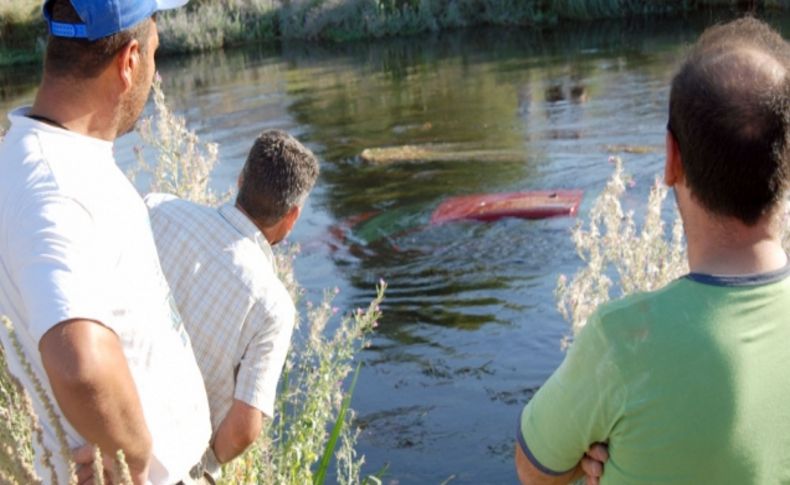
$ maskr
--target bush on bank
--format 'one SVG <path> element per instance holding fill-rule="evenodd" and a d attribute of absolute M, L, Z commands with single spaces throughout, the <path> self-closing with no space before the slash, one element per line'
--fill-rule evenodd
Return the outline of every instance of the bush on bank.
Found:
<path fill-rule="evenodd" d="M 296 39 L 326 41 L 343 41 L 412 34 L 485 25 L 518 26 L 551 26 L 562 20 L 579 21 L 640 15 L 675 14 L 710 7 L 742 7 L 745 2 L 738 0 L 677 0 L 665 2 L 646 0 L 200 0 L 192 1 L 189 8 L 164 15 L 161 19 L 163 46 L 164 51 L 187 51 L 211 49 L 245 42 L 278 39 Z M 785 7 L 784 0 L 763 0 L 754 2 L 761 8 L 776 9 Z"/>
<path fill-rule="evenodd" d="M 162 51 L 171 53 L 207 50 L 253 42 L 268 42 L 278 39 L 297 39 L 327 41 L 342 41 L 402 35 L 486 25 L 519 26 L 550 26 L 564 20 L 577 21 L 645 15 L 668 15 L 715 7 L 742 8 L 751 6 L 764 9 L 783 9 L 789 3 L 785 0 L 674 0 L 663 2 L 647 0 L 192 0 L 188 6 L 159 16 Z M 40 58 L 45 30 L 40 14 L 40 0 L 0 0 L 0 66 L 30 61 Z"/>

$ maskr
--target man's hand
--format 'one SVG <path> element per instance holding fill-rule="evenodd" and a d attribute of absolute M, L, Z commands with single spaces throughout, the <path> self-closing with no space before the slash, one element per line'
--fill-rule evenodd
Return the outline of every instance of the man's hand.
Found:
<path fill-rule="evenodd" d="M 78 485 L 94 485 L 99 480 L 96 480 L 94 467 L 95 455 L 95 447 L 92 445 L 85 445 L 72 451 L 72 459 L 76 467 Z M 104 483 L 114 483 L 110 474 L 112 467 L 107 465 L 107 463 L 102 463 Z"/>
<path fill-rule="evenodd" d="M 55 398 L 64 416 L 79 434 L 89 442 L 97 444 L 101 449 L 113 454 L 117 450 L 123 450 L 135 485 L 144 484 L 147 478 L 151 454 L 151 438 L 143 415 L 139 397 L 118 337 L 113 331 L 97 322 L 88 320 L 69 320 L 58 324 L 45 333 L 39 343 L 39 351 Z M 89 460 L 80 455 L 79 459 L 93 461 L 91 449 Z"/>
<path fill-rule="evenodd" d="M 602 443 L 593 443 L 582 458 L 580 465 L 583 472 L 584 472 L 586 485 L 599 485 L 600 479 L 603 474 L 605 462 L 609 459 L 607 444 Z"/>
<path fill-rule="evenodd" d="M 78 485 L 95 485 L 98 481 L 95 477 L 96 470 L 94 464 L 96 457 L 96 447 L 89 444 L 76 449 L 72 450 L 72 459 L 76 467 Z M 103 483 L 107 483 L 111 484 L 122 483 L 120 466 L 114 458 L 102 452 L 101 461 L 101 472 L 104 478 Z M 147 483 L 148 471 L 147 466 L 146 469 L 139 471 L 129 470 L 133 483 L 138 484 L 143 484 Z"/>
<path fill-rule="evenodd" d="M 550 474 L 538 469 L 526 455 L 520 445 L 516 443 L 515 463 L 518 476 L 523 485 L 562 485 L 574 482 L 584 477 L 587 485 L 597 485 L 603 473 L 604 464 L 608 459 L 608 448 L 606 444 L 596 443 L 592 445 L 573 469 L 561 474 Z"/>

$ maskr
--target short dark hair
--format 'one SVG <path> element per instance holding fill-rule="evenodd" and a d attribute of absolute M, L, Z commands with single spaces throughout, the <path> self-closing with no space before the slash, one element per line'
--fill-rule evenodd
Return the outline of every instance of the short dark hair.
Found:
<path fill-rule="evenodd" d="M 118 52 L 132 40 L 138 40 L 142 52 L 147 52 L 151 21 L 147 19 L 126 30 L 95 41 L 48 36 L 45 58 L 45 71 L 58 76 L 70 76 L 77 79 L 85 79 L 97 77 L 112 60 Z M 83 21 L 68 0 L 53 0 L 49 7 L 52 20 L 67 23 L 82 23 Z"/>
<path fill-rule="evenodd" d="M 242 170 L 242 178 L 236 202 L 251 218 L 265 227 L 273 225 L 285 216 L 290 209 L 303 203 L 315 183 L 319 170 L 318 161 L 313 153 L 292 136 L 281 130 L 270 130 L 262 133 L 255 141 Z"/>
<path fill-rule="evenodd" d="M 788 186 L 790 151 L 789 135 L 790 120 L 790 47 L 778 33 L 761 21 L 748 17 L 710 28 L 703 33 L 672 81 L 669 106 L 669 130 L 677 141 L 687 182 L 693 196 L 711 213 L 735 218 L 752 226 L 781 200 Z"/>

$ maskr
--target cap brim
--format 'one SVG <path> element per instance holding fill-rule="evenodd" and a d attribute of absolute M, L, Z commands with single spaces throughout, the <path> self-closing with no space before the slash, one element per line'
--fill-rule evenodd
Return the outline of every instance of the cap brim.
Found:
<path fill-rule="evenodd" d="M 187 4 L 190 0 L 156 0 L 157 7 L 157 11 L 167 10 L 181 7 Z"/>

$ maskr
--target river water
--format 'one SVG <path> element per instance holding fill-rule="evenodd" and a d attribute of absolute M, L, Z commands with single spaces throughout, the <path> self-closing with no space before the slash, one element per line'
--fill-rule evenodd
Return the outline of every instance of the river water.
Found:
<path fill-rule="evenodd" d="M 389 464 L 384 483 L 417 484 L 462 483 L 514 483 L 513 446 L 518 412 L 564 357 L 559 343 L 570 332 L 555 308 L 553 292 L 559 274 L 572 274 L 580 265 L 569 236 L 576 219 L 564 218 L 536 221 L 509 219 L 491 223 L 465 222 L 432 227 L 425 225 L 434 207 L 449 195 L 547 189 L 585 189 L 580 219 L 613 170 L 608 157 L 619 154 L 634 182 L 625 197 L 626 206 L 640 210 L 653 179 L 662 169 L 668 84 L 685 48 L 703 28 L 726 14 L 710 14 L 681 20 L 598 23 L 561 28 L 555 31 L 481 30 L 358 44 L 321 46 L 291 43 L 275 48 L 249 48 L 159 61 L 168 102 L 204 139 L 220 143 L 221 161 L 213 174 L 212 186 L 220 191 L 232 185 L 255 135 L 268 127 L 286 129 L 310 146 L 322 160 L 322 175 L 290 240 L 303 247 L 295 269 L 310 298 L 317 299 L 324 288 L 340 287 L 337 305 L 349 309 L 367 304 L 380 277 L 389 283 L 383 318 L 362 358 L 364 364 L 353 401 L 362 429 L 358 451 L 366 456 L 368 474 Z M 415 145 L 457 152 L 484 151 L 498 156 L 370 165 L 358 157 L 364 148 Z M 0 113 L 31 99 L 37 80 L 37 67 L 0 71 Z M 132 147 L 140 141 L 132 134 L 117 143 L 117 158 L 124 169 L 133 165 Z M 376 216 L 354 229 L 343 222 L 365 212 Z"/>

